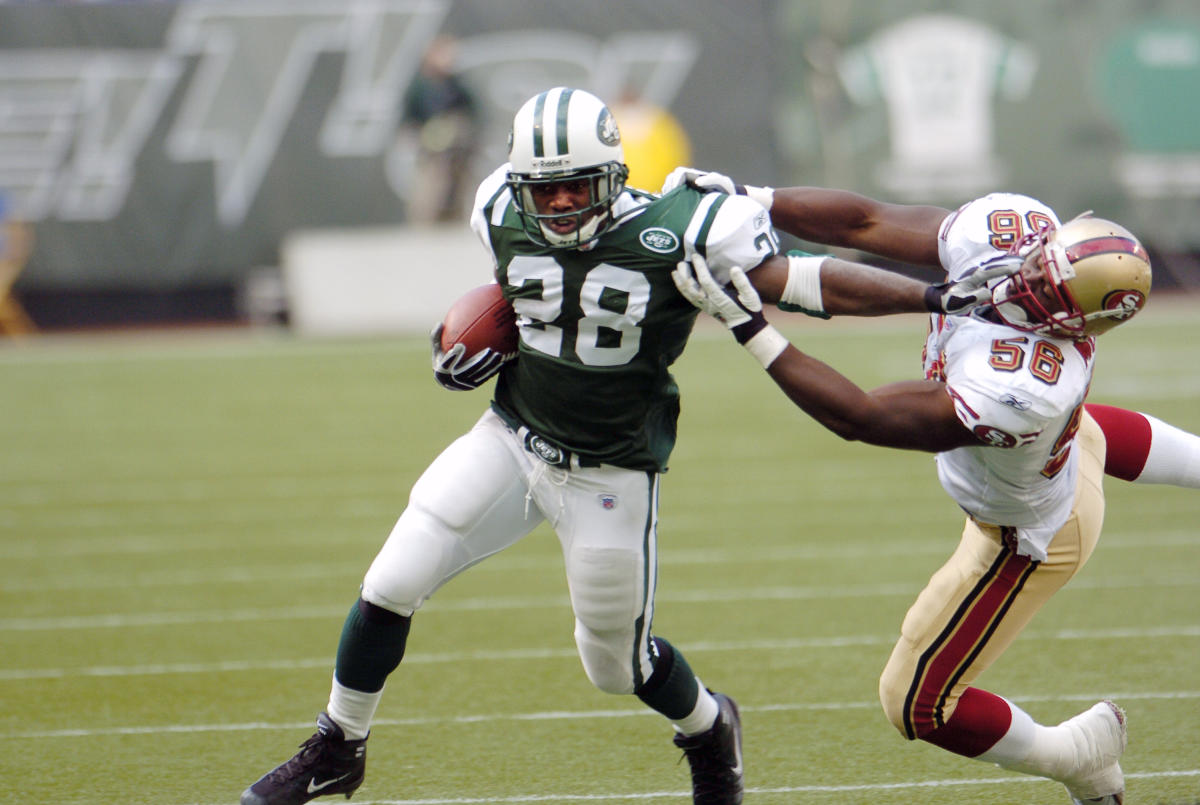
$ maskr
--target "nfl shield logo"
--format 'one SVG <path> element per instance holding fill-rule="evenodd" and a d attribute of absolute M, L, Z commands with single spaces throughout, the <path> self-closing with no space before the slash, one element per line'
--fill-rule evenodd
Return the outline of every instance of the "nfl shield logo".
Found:
<path fill-rule="evenodd" d="M 615 495 L 603 493 L 598 496 L 602 507 L 606 510 L 611 510 L 615 508 L 617 504 L 617 499 Z"/>

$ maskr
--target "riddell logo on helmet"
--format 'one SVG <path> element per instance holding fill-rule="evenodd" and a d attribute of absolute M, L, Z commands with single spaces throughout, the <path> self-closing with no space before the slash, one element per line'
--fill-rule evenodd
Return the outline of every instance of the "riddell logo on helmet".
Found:
<path fill-rule="evenodd" d="M 569 166 L 570 160 L 569 155 L 549 158 L 535 158 L 532 160 L 533 166 L 538 172 Z"/>
<path fill-rule="evenodd" d="M 1108 311 L 1114 311 L 1114 318 L 1121 320 L 1128 319 L 1138 312 L 1144 306 L 1145 296 L 1138 290 L 1119 290 L 1108 293 L 1103 302 L 1103 310 Z"/>

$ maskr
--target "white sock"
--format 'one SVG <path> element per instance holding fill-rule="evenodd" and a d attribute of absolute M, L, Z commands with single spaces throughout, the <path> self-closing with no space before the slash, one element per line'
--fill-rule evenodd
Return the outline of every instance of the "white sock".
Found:
<path fill-rule="evenodd" d="M 1200 488 L 1200 436 L 1182 430 L 1143 413 L 1151 428 L 1152 437 L 1150 449 L 1143 470 L 1135 482 L 1168 484 L 1192 488 Z"/>
<path fill-rule="evenodd" d="M 672 722 L 675 729 L 683 735 L 696 735 L 707 731 L 713 727 L 718 716 L 719 706 L 716 700 L 707 690 L 704 685 L 700 683 L 698 700 L 692 712 L 683 719 Z"/>
<path fill-rule="evenodd" d="M 326 710 L 328 715 L 343 731 L 348 740 L 360 740 L 367 737 L 373 717 L 383 694 L 383 690 L 372 693 L 361 692 L 341 685 L 334 676 L 329 700 Z"/>
<path fill-rule="evenodd" d="M 1070 729 L 1062 725 L 1048 727 L 1037 723 L 1024 711 L 1006 699 L 1012 713 L 1012 721 L 1008 731 L 996 744 L 981 754 L 976 759 L 993 763 L 1005 769 L 1046 777 L 1057 780 L 1073 771 L 1077 763 L 1075 738 Z"/>

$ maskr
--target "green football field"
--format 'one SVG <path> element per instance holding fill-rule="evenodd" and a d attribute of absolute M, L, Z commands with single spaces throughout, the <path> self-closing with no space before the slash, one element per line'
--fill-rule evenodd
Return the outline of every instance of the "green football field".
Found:
<path fill-rule="evenodd" d="M 426 464 L 485 409 L 490 389 L 451 394 L 432 382 L 425 337 L 317 342 L 245 331 L 44 338 L 0 348 L 0 803 L 232 805 L 244 787 L 295 751 L 325 704 L 340 626 L 362 576 Z M 736 697 L 743 711 L 749 804 L 882 802 L 1065 805 L 1064 788 L 902 740 L 876 703 L 876 682 L 909 602 L 956 544 L 963 518 L 938 485 L 930 456 L 845 443 L 808 421 L 716 324 L 704 321 L 676 370 L 685 401 L 679 443 L 662 487 L 657 631 L 683 650 L 706 685 Z M 553 532 L 545 528 L 446 586 L 415 619 L 406 661 L 391 678 L 371 739 L 367 778 L 353 804 L 690 802 L 688 776 L 667 724 L 631 697 L 610 697 L 591 688 L 575 655 L 561 559 Z M 1128 709 L 1131 741 L 1124 760 L 1130 805 L 1200 803 L 1200 492 L 1109 480 L 1106 532 L 1093 559 L 978 684 L 1020 702 L 1039 722 L 1055 723 L 1109 696 Z M 1103 340 L 1091 399 L 1144 410 L 1200 432 L 1200 304 L 1163 301 Z M 883 321 L 796 322 L 784 327 L 798 343 L 867 386 L 917 376 L 924 323 L 915 316 Z"/>

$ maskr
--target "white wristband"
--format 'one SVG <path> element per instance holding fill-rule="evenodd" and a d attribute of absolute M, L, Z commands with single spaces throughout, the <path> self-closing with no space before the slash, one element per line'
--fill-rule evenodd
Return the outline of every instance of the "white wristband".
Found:
<path fill-rule="evenodd" d="M 788 255 L 788 279 L 779 301 L 792 304 L 812 313 L 824 313 L 820 277 L 820 268 L 828 256 L 794 256 Z"/>
<path fill-rule="evenodd" d="M 746 196 L 757 202 L 769 211 L 773 204 L 773 200 L 774 188 L 744 185 Z"/>
<path fill-rule="evenodd" d="M 767 369 L 779 356 L 786 349 L 790 341 L 769 324 L 752 337 L 743 345 L 760 363 L 763 368 Z"/>

